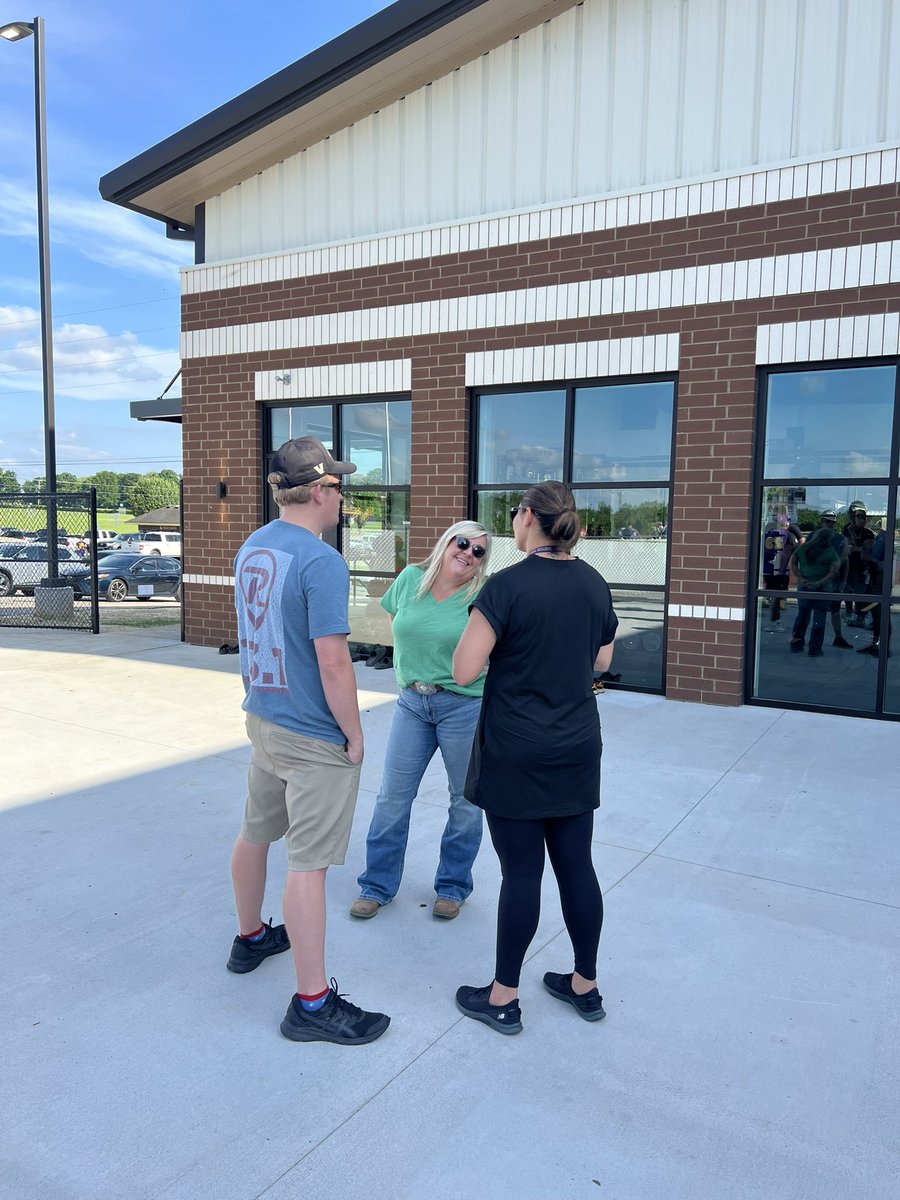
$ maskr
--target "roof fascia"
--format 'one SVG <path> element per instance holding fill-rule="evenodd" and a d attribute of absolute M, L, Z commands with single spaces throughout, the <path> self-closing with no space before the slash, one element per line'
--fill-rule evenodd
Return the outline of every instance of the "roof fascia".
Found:
<path fill-rule="evenodd" d="M 171 218 L 131 202 L 137 197 L 292 111 L 482 5 L 489 0 L 400 0 L 372 17 L 102 177 L 99 186 L 102 198 L 166 222 Z"/>

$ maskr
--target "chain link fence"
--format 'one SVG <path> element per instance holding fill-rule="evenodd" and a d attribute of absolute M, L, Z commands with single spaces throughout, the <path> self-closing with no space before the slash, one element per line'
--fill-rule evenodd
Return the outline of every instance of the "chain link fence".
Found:
<path fill-rule="evenodd" d="M 97 543 L 96 492 L 92 489 L 86 492 L 68 493 L 7 493 L 0 496 L 0 627 L 79 629 L 99 633 L 99 613 L 97 599 Z"/>

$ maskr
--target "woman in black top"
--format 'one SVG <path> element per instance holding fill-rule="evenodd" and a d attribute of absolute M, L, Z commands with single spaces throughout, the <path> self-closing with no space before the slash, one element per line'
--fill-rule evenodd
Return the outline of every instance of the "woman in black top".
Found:
<path fill-rule="evenodd" d="M 605 1016 L 596 982 L 596 959 L 603 914 L 602 897 L 591 859 L 593 811 L 599 804 L 601 737 L 592 674 L 609 669 L 617 623 L 608 586 L 595 570 L 570 554 L 582 527 L 571 491 L 562 483 L 550 481 L 530 488 L 512 514 L 516 546 L 527 555 L 523 561 L 491 577 L 471 607 L 470 618 L 453 658 L 453 678 L 462 686 L 476 677 L 489 659 L 481 717 L 476 734 L 465 797 L 484 810 L 502 871 L 494 982 L 482 988 L 461 987 L 456 1002 L 462 1011 L 504 1033 L 518 1033 L 522 1027 L 517 995 L 521 965 L 538 925 L 545 846 L 556 875 L 564 919 L 576 953 L 573 974 L 546 973 L 543 982 L 552 995 L 570 1004 L 588 1021 Z"/>

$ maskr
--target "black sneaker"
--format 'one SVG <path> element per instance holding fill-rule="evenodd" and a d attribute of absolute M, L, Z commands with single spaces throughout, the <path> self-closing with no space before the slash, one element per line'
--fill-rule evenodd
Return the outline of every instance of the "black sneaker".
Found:
<path fill-rule="evenodd" d="M 852 644 L 847 641 L 842 635 L 836 635 L 833 640 L 832 645 L 838 648 L 852 650 L 853 648 Z"/>
<path fill-rule="evenodd" d="M 291 1040 L 302 1042 L 323 1041 L 345 1045 L 359 1045 L 373 1042 L 386 1031 L 390 1023 L 390 1017 L 381 1013 L 365 1011 L 352 1004 L 337 992 L 337 982 L 332 978 L 329 994 L 321 1008 L 314 1011 L 305 1011 L 299 998 L 295 994 L 280 1027 L 282 1034 Z"/>
<path fill-rule="evenodd" d="M 461 986 L 456 993 L 456 1005 L 464 1014 L 488 1025 L 503 1034 L 510 1035 L 521 1032 L 523 1028 L 520 1009 L 517 999 L 504 1006 L 490 1005 L 489 998 L 493 983 L 484 987 Z"/>
<path fill-rule="evenodd" d="M 597 1021 L 603 1019 L 606 1014 L 602 1006 L 602 997 L 596 987 L 584 995 L 575 994 L 571 987 L 572 974 L 559 974 L 548 971 L 543 978 L 545 988 L 553 996 L 572 1005 L 582 1018 L 589 1021 Z"/>
<path fill-rule="evenodd" d="M 227 963 L 227 969 L 235 973 L 247 973 L 253 971 L 268 957 L 284 952 L 290 948 L 290 944 L 284 923 L 274 928 L 270 919 L 263 937 L 256 942 L 238 935 L 234 940 L 230 957 Z"/>
<path fill-rule="evenodd" d="M 868 645 L 857 650 L 857 653 L 870 655 L 878 657 L 879 647 L 877 642 L 873 642 Z"/>

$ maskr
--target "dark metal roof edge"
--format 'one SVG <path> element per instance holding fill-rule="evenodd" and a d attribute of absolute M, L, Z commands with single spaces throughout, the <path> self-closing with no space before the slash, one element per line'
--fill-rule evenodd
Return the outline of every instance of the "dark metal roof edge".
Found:
<path fill-rule="evenodd" d="M 104 175 L 98 184 L 102 198 L 165 221 L 168 217 L 132 203 L 134 198 L 241 140 L 247 135 L 289 113 L 481 5 L 489 0 L 400 0 L 139 155 Z"/>
<path fill-rule="evenodd" d="M 140 420 L 180 420 L 182 416 L 182 398 L 177 396 L 167 399 L 159 398 L 151 400 L 135 401 L 130 401 L 130 418 Z"/>

